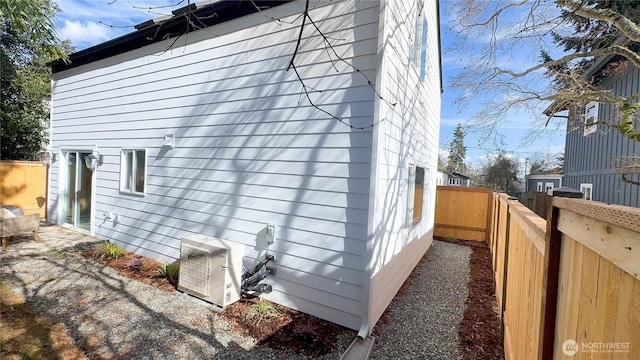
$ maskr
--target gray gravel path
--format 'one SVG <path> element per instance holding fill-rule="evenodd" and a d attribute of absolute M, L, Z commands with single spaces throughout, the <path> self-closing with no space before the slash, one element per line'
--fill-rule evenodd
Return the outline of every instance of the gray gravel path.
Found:
<path fill-rule="evenodd" d="M 404 294 L 395 298 L 390 305 L 390 314 L 386 323 L 381 323 L 381 335 L 377 335 L 370 359 L 461 359 L 462 355 L 458 348 L 458 327 L 462 320 L 468 293 L 467 286 L 469 279 L 469 258 L 473 249 L 469 247 L 434 241 L 426 256 L 413 271 L 410 284 L 406 286 Z"/>

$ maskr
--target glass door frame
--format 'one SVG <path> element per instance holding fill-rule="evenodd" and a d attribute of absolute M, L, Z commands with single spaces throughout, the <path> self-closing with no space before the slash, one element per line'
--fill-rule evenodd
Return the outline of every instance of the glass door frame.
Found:
<path fill-rule="evenodd" d="M 59 167 L 59 191 L 58 214 L 58 225 L 92 235 L 94 235 L 95 195 L 95 182 L 97 169 L 93 171 L 86 169 L 84 156 L 92 153 L 93 149 L 80 149 L 71 148 L 67 149 L 61 149 L 61 159 Z M 79 226 L 80 220 L 80 210 L 79 199 L 77 194 L 80 190 L 77 185 L 81 179 L 80 171 L 85 168 L 91 176 L 89 203 L 90 208 L 89 215 L 89 225 L 88 229 Z M 67 222 L 67 216 L 69 196 L 74 196 L 74 198 L 72 222 Z M 76 154 L 76 165 L 72 175 L 70 174 L 68 160 L 69 154 Z M 68 190 L 70 177 L 74 177 L 75 186 L 74 193 L 70 194 Z"/>

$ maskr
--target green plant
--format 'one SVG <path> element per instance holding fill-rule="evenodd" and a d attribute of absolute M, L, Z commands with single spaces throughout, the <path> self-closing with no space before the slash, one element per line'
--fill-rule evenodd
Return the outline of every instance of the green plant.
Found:
<path fill-rule="evenodd" d="M 251 321 L 255 321 L 256 325 L 259 325 L 261 321 L 270 318 L 275 317 L 280 315 L 280 312 L 273 303 L 262 299 L 253 305 L 252 305 L 246 315 L 246 318 Z"/>
<path fill-rule="evenodd" d="M 175 263 L 167 264 L 163 264 L 157 268 L 160 275 L 168 279 L 170 283 L 174 284 L 177 283 L 179 275 L 179 262 L 173 262 Z"/>
<path fill-rule="evenodd" d="M 96 247 L 94 251 L 94 255 L 102 258 L 106 257 L 114 259 L 117 259 L 126 254 L 126 251 L 114 243 L 104 242 Z"/>
<path fill-rule="evenodd" d="M 449 242 L 453 242 L 457 241 L 457 238 L 452 236 L 449 236 L 445 237 L 445 240 Z"/>

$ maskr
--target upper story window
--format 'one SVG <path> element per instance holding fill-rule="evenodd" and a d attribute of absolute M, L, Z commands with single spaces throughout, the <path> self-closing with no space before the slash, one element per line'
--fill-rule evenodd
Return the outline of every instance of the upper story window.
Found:
<path fill-rule="evenodd" d="M 584 130 L 583 135 L 586 136 L 596 132 L 597 128 L 598 114 L 599 106 L 598 102 L 590 102 L 585 106 L 584 121 Z"/>
<path fill-rule="evenodd" d="M 146 150 L 134 149 L 126 149 L 121 151 L 120 184 L 120 191 L 140 195 L 144 195 L 145 191 L 146 175 Z"/>
<path fill-rule="evenodd" d="M 423 10 L 424 0 L 416 0 L 416 11 L 415 28 L 412 59 L 413 64 L 417 66 L 418 68 L 421 80 L 425 80 L 426 72 L 427 46 L 428 24 Z"/>

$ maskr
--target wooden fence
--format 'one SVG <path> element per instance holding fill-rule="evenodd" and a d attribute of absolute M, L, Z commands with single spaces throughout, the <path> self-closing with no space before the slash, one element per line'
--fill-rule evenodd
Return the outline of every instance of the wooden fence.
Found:
<path fill-rule="evenodd" d="M 41 218 L 45 218 L 46 186 L 46 167 L 39 162 L 23 161 L 6 161 L 4 160 L 0 162 L 0 205 L 9 205 L 22 208 L 25 214 L 39 214 Z"/>
<path fill-rule="evenodd" d="M 554 198 L 546 221 L 518 202 L 502 194 L 493 197 L 489 243 L 495 275 L 495 288 L 507 359 L 640 359 L 640 209 L 610 205 L 576 199 Z"/>
<path fill-rule="evenodd" d="M 470 188 L 450 186 L 437 186 L 434 235 L 444 237 L 454 237 L 458 239 L 487 241 L 488 237 L 488 231 L 491 221 L 490 217 L 492 201 L 492 194 L 491 190 L 483 188 Z"/>

